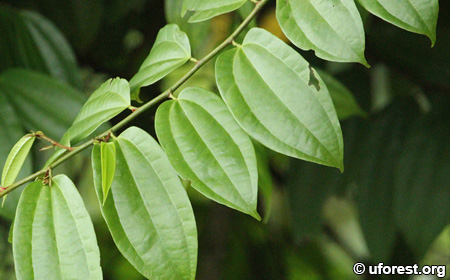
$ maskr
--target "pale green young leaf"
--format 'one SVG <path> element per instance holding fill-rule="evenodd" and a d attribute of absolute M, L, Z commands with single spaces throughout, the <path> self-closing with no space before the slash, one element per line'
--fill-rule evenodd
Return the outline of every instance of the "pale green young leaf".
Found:
<path fill-rule="evenodd" d="M 121 134 L 115 142 L 116 148 L 116 170 L 109 196 L 102 207 L 102 212 L 110 231 L 117 246 L 126 259 L 144 276 L 149 279 L 195 279 L 197 259 L 197 233 L 194 215 L 189 199 L 182 185 L 161 148 L 151 136 L 139 128 L 131 127 Z M 93 149 L 92 159 L 93 163 L 95 187 L 100 203 L 104 200 L 103 196 L 101 179 L 101 155 L 100 146 L 96 145 Z"/>
<path fill-rule="evenodd" d="M 236 10 L 242 6 L 248 0 L 217 0 L 213 1 L 207 0 L 184 0 L 183 4 L 182 15 L 184 16 L 187 11 L 192 11 L 195 13 L 189 18 L 189 22 L 197 22 L 207 20 L 218 15 L 230 12 Z"/>
<path fill-rule="evenodd" d="M 6 160 L 5 164 L 3 168 L 1 184 L 2 186 L 6 187 L 14 183 L 29 153 L 36 138 L 31 134 L 27 134 L 20 139 L 14 146 L 8 156 Z"/>
<path fill-rule="evenodd" d="M 273 150 L 286 155 L 329 166 L 337 167 L 343 171 L 343 142 L 341 128 L 331 99 L 327 89 L 320 77 L 298 53 L 273 35 L 263 29 L 252 28 L 246 36 L 242 46 L 228 51 L 219 56 L 216 63 L 216 80 L 222 96 L 234 117 L 245 131 L 258 142 Z M 311 77 L 315 78 L 316 82 L 321 85 L 319 91 L 311 82 Z"/>
<path fill-rule="evenodd" d="M 200 88 L 189 88 L 182 91 L 176 100 L 166 102 L 159 107 L 156 114 L 155 126 L 158 137 L 172 165 L 178 173 L 185 179 L 192 181 L 192 186 L 209 198 L 224 205 L 248 214 L 260 220 L 260 217 L 256 210 L 257 202 L 257 190 L 258 176 L 255 152 L 249 137 L 239 126 L 221 99 L 213 93 Z"/>
<path fill-rule="evenodd" d="M 298 47 L 304 50 L 314 50 L 318 57 L 328 60 L 342 62 L 358 62 L 366 66 L 369 66 L 364 56 L 365 46 L 365 36 L 361 17 L 353 0 L 331 0 L 327 1 L 315 0 L 307 0 L 303 1 L 291 0 L 277 0 L 276 16 L 283 31 L 290 40 Z"/>
<path fill-rule="evenodd" d="M 103 201 L 103 205 L 104 205 L 111 187 L 115 172 L 116 160 L 116 154 L 115 145 L 112 141 L 111 143 L 101 142 L 100 146 L 101 154 L 101 161 L 102 181 Z"/>
<path fill-rule="evenodd" d="M 394 1 L 390 0 L 357 0 L 368 11 L 386 21 L 399 27 L 412 32 L 425 35 L 429 37 L 433 46 L 436 40 L 436 29 L 439 10 L 439 4 L 438 0 L 398 0 Z"/>
<path fill-rule="evenodd" d="M 16 112 L 8 100 L 5 94 L 0 94 L 0 137 L 2 145 L 0 145 L 0 164 L 5 163 L 8 156 L 18 139 L 22 137 L 24 132 Z M 7 199 L 0 209 L 0 216 L 7 220 L 13 220 L 15 214 L 15 210 L 19 199 L 22 188 L 9 194 Z M 31 157 L 27 157 L 17 178 L 20 179 L 32 173 L 32 161 Z M 1 84 L 0 86 L 0 93 L 1 91 Z"/>
<path fill-rule="evenodd" d="M 71 180 L 66 175 L 58 175 L 52 179 L 52 187 L 43 185 L 41 181 L 37 181 L 27 186 L 23 192 L 17 210 L 13 232 L 13 252 L 17 280 L 26 279 L 103 279 L 100 264 L 100 256 L 93 226 L 82 199 Z"/>
<path fill-rule="evenodd" d="M 325 83 L 331 97 L 337 113 L 337 115 L 340 120 L 344 120 L 350 117 L 355 116 L 367 116 L 366 112 L 363 111 L 356 101 L 352 94 L 342 83 L 332 76 L 323 71 L 318 70 L 318 72 Z"/>
<path fill-rule="evenodd" d="M 150 53 L 141 66 L 138 72 L 130 81 L 131 92 L 136 92 L 140 87 L 144 87 L 152 84 L 158 81 L 174 70 L 188 61 L 191 57 L 191 51 L 189 39 L 185 33 L 175 24 L 169 24 L 160 30 Z"/>
<path fill-rule="evenodd" d="M 101 85 L 89 98 L 84 105 L 68 131 L 65 135 L 69 135 L 70 143 L 74 144 L 82 140 L 87 137 L 101 125 L 117 115 L 130 106 L 130 90 L 128 82 L 124 79 L 117 78 L 113 79 L 110 79 Z"/>

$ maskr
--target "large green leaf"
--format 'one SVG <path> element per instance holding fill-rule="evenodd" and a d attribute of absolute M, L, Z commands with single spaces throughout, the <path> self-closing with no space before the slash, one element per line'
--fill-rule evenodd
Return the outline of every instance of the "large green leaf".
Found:
<path fill-rule="evenodd" d="M 0 71 L 12 67 L 21 67 L 31 69 L 48 73 L 74 86 L 79 86 L 81 81 L 76 63 L 75 56 L 67 41 L 61 33 L 50 21 L 38 14 L 33 12 L 19 10 L 2 5 L 0 5 L 0 40 Z"/>
<path fill-rule="evenodd" d="M 314 238 L 320 235 L 323 229 L 324 220 L 323 217 L 323 206 L 325 202 L 336 190 L 338 186 L 340 175 L 338 170 L 303 162 L 298 160 L 291 161 L 288 179 L 287 190 L 292 225 L 293 235 L 297 242 L 300 242 L 306 238 Z"/>
<path fill-rule="evenodd" d="M 16 113 L 4 94 L 0 94 L 0 137 L 1 141 L 0 150 L 0 164 L 4 164 L 11 150 L 14 146 L 16 142 L 24 133 L 21 125 Z M 0 207 L 0 216 L 7 219 L 12 220 L 15 214 L 15 210 L 20 196 L 21 191 L 17 190 L 8 195 L 8 198 L 2 207 Z M 29 157 L 25 160 L 18 177 L 19 179 L 31 173 L 32 169 L 32 164 L 31 157 Z"/>
<path fill-rule="evenodd" d="M 343 170 L 343 144 L 341 128 L 331 99 L 327 89 L 320 77 L 299 54 L 273 35 L 262 29 L 254 28 L 249 31 L 241 47 L 227 51 L 218 58 L 216 64 L 216 78 L 221 94 L 236 120 L 247 133 L 261 143 L 271 149 L 284 154 L 320 164 L 337 167 Z M 311 83 L 313 77 L 321 85 L 319 90 Z"/>
<path fill-rule="evenodd" d="M 191 57 L 191 50 L 188 36 L 175 24 L 169 24 L 160 30 L 150 53 L 141 66 L 138 72 L 130 81 L 131 92 L 135 92 L 141 87 L 150 85 L 161 79 L 174 70 L 188 61 Z"/>
<path fill-rule="evenodd" d="M 195 279 L 197 259 L 197 234 L 195 220 L 190 202 L 181 182 L 173 170 L 165 154 L 153 138 L 141 129 L 133 127 L 123 132 L 114 143 L 116 144 L 116 171 L 109 195 L 102 209 L 103 214 L 116 244 L 120 251 L 127 259 L 141 274 L 150 279 Z M 100 149 L 98 145 L 93 148 L 93 165 L 96 190 L 100 203 L 104 201 L 102 191 Z"/>
<path fill-rule="evenodd" d="M 395 222 L 394 210 L 394 195 L 395 165 L 404 142 L 406 132 L 415 112 L 410 111 L 411 103 L 403 101 L 395 103 L 378 114 L 369 122 L 359 134 L 360 138 L 355 160 L 357 164 L 356 181 L 358 186 L 357 201 L 360 222 L 373 262 L 379 262 L 389 260 L 394 249 L 397 229 Z"/>
<path fill-rule="evenodd" d="M 155 127 L 159 140 L 175 170 L 184 178 L 192 181 L 192 186 L 211 199 L 260 219 L 256 210 L 257 202 L 257 189 L 258 177 L 255 152 L 250 139 L 236 122 L 221 99 L 213 93 L 200 88 L 189 88 L 182 91 L 176 100 L 166 102 L 159 107 L 156 114 Z"/>
<path fill-rule="evenodd" d="M 41 130 L 48 136 L 54 139 L 59 139 L 70 126 L 85 100 L 82 93 L 57 79 L 44 74 L 29 70 L 21 69 L 14 69 L 3 72 L 0 76 L 0 92 L 6 95 L 15 108 L 25 129 L 37 131 Z"/>
<path fill-rule="evenodd" d="M 436 38 L 436 28 L 439 10 L 439 5 L 438 0 L 398 0 L 394 1 L 390 0 L 358 0 L 361 5 L 371 13 L 399 27 L 409 31 L 425 35 L 429 37 L 434 45 Z"/>
<path fill-rule="evenodd" d="M 213 1 L 207 0 L 184 0 L 183 4 L 182 15 L 184 15 L 188 10 L 196 12 L 189 18 L 189 22 L 194 22 L 203 21 L 209 19 L 218 15 L 230 12 L 235 10 L 241 7 L 248 0 L 217 0 Z"/>
<path fill-rule="evenodd" d="M 396 222 L 410 248 L 412 248 L 418 259 L 422 258 L 431 244 L 449 223 L 450 213 L 450 199 L 449 195 L 450 187 L 448 176 L 450 172 L 450 130 L 448 124 L 449 118 L 446 120 L 420 121 L 413 125 L 408 134 L 406 142 L 402 148 L 398 160 L 395 179 L 394 210 Z"/>
<path fill-rule="evenodd" d="M 128 82 L 124 79 L 116 78 L 114 79 L 110 79 L 101 85 L 90 97 L 84 105 L 70 128 L 66 134 L 72 144 L 74 144 L 84 139 L 97 129 L 100 125 L 108 121 L 130 106 L 130 90 Z"/>
<path fill-rule="evenodd" d="M 350 91 L 339 81 L 332 76 L 323 71 L 318 70 L 318 72 L 325 83 L 332 99 L 335 107 L 336 111 L 338 117 L 341 121 L 353 116 L 366 116 L 366 113 L 362 110 L 358 104 Z"/>
<path fill-rule="evenodd" d="M 343 62 L 358 62 L 366 66 L 368 66 L 364 56 L 365 44 L 365 39 L 363 26 L 360 14 L 353 0 L 330 0 L 326 1 L 316 0 L 306 0 L 302 1 L 294 0 L 277 0 L 277 8 L 276 15 L 282 29 L 286 35 L 295 45 L 304 50 L 314 50 L 317 56 L 327 60 Z"/>
<path fill-rule="evenodd" d="M 2 172 L 1 185 L 5 187 L 9 186 L 14 183 L 22 168 L 36 138 L 32 134 L 27 134 L 18 141 L 14 146 L 9 154 L 7 158 Z"/>
<path fill-rule="evenodd" d="M 64 175 L 59 175 L 53 178 L 51 187 L 43 185 L 41 181 L 37 181 L 27 186 L 23 192 L 17 210 L 13 232 L 13 252 L 17 279 L 103 279 L 100 264 L 100 256 L 93 226 L 81 197 L 70 179 Z"/>

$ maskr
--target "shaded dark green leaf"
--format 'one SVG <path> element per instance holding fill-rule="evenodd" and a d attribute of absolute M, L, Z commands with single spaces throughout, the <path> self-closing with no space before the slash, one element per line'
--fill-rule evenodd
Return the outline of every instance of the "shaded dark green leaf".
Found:
<path fill-rule="evenodd" d="M 81 80 L 76 63 L 75 56 L 69 44 L 59 30 L 48 20 L 42 16 L 34 12 L 24 11 L 0 5 L 0 40 L 0 59 L 2 62 L 0 66 L 0 71 L 13 67 L 21 67 L 48 73 L 74 86 L 79 87 Z"/>
<path fill-rule="evenodd" d="M 85 99 L 82 93 L 57 79 L 44 74 L 29 70 L 15 69 L 3 72 L 0 76 L 0 91 L 8 97 L 8 99 L 15 108 L 15 110 L 21 117 L 22 124 L 26 130 L 42 131 L 53 139 L 60 139 L 70 126 L 83 104 Z"/>

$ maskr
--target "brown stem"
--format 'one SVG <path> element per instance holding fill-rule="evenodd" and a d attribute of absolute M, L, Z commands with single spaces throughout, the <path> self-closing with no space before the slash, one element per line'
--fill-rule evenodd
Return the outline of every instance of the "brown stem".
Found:
<path fill-rule="evenodd" d="M 56 146 L 69 151 L 73 151 L 74 149 L 74 148 L 63 145 L 60 143 L 48 137 L 41 132 L 37 132 L 33 134 L 36 138 L 45 140 L 51 143 L 53 145 L 51 146 Z"/>

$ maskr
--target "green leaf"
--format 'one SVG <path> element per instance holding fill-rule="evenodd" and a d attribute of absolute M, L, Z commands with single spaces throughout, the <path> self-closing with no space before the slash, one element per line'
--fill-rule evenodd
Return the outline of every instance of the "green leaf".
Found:
<path fill-rule="evenodd" d="M 5 187 L 9 186 L 14 183 L 29 153 L 36 138 L 31 134 L 27 134 L 20 139 L 15 145 L 12 149 L 6 160 L 3 170 L 2 175 L 1 185 Z"/>
<path fill-rule="evenodd" d="M 82 108 L 66 135 L 69 135 L 70 143 L 74 144 L 86 138 L 101 125 L 117 115 L 130 106 L 130 90 L 128 82 L 124 79 L 117 78 L 113 79 L 110 79 L 104 83 L 91 95 Z"/>
<path fill-rule="evenodd" d="M 216 80 L 222 96 L 234 117 L 245 131 L 258 142 L 273 150 L 286 155 L 329 166 L 337 167 L 343 171 L 343 144 L 341 128 L 331 99 L 327 89 L 320 77 L 299 54 L 273 35 L 262 29 L 252 28 L 246 36 L 242 47 L 230 50 L 218 57 L 216 64 Z M 313 85 L 309 86 L 311 76 L 314 76 L 321 87 L 319 91 Z"/>
<path fill-rule="evenodd" d="M 428 36 L 431 40 L 433 46 L 436 40 L 436 29 L 439 10 L 439 5 L 438 0 L 399 0 L 395 1 L 389 0 L 358 0 L 363 7 L 371 13 L 392 24 L 409 31 Z"/>
<path fill-rule="evenodd" d="M 37 181 L 27 186 L 23 192 L 17 210 L 13 232 L 13 249 L 15 268 L 17 279 L 103 279 L 100 264 L 100 256 L 93 226 L 81 197 L 70 179 L 64 175 L 58 175 L 52 179 L 52 187 L 43 185 L 41 181 Z"/>
<path fill-rule="evenodd" d="M 358 155 L 355 159 L 357 168 L 355 172 L 356 182 L 358 189 L 356 196 L 361 227 L 373 261 L 378 262 L 389 260 L 393 252 L 397 229 L 394 214 L 394 198 L 395 164 L 400 155 L 400 149 L 403 145 L 406 132 L 412 120 L 411 103 L 403 101 L 393 104 L 375 116 L 373 120 L 367 123 L 364 129 L 358 133 L 359 139 L 356 154 Z"/>
<path fill-rule="evenodd" d="M 299 243 L 306 238 L 311 239 L 320 236 L 323 230 L 324 221 L 323 212 L 324 203 L 335 193 L 338 187 L 339 178 L 341 175 L 338 170 L 312 164 L 297 160 L 292 160 L 290 166 L 287 178 L 287 194 L 291 216 L 290 217 L 294 238 Z"/>
<path fill-rule="evenodd" d="M 365 43 L 365 38 L 362 20 L 357 8 L 353 0 L 330 0 L 326 1 L 316 0 L 306 0 L 302 1 L 292 0 L 277 0 L 277 6 L 276 15 L 282 29 L 288 38 L 298 47 L 304 50 L 314 50 L 318 57 L 328 60 L 342 62 L 358 62 L 368 67 L 370 67 L 364 57 Z"/>
<path fill-rule="evenodd" d="M 138 72 L 130 81 L 131 92 L 135 92 L 141 87 L 150 85 L 158 81 L 174 70 L 188 61 L 191 57 L 191 50 L 189 42 L 189 39 L 185 33 L 181 31 L 177 25 L 173 24 L 169 24 L 160 30 L 150 53 L 141 66 Z"/>
<path fill-rule="evenodd" d="M 396 170 L 394 200 L 394 212 L 397 224 L 410 248 L 412 248 L 418 259 L 422 259 L 429 247 L 448 224 L 450 216 L 450 199 L 448 195 L 450 188 L 448 177 L 450 169 L 450 131 L 447 119 L 427 121 L 420 120 L 412 126 L 408 134 L 405 144 L 401 147 Z"/>
<path fill-rule="evenodd" d="M 62 34 L 49 20 L 34 12 L 19 10 L 4 5 L 0 5 L 0 38 L 0 71 L 13 67 L 21 67 L 31 69 L 48 73 L 57 78 L 74 86 L 79 86 L 81 81 L 78 68 L 76 64 L 75 56 L 70 46 Z"/>
<path fill-rule="evenodd" d="M 67 0 L 63 1 L 55 0 L 33 0 L 31 6 L 36 10 L 53 22 L 67 38 L 78 54 L 84 56 L 90 49 L 95 40 L 101 41 L 99 32 L 102 32 L 101 26 L 110 26 L 113 16 L 111 15 L 114 11 L 118 13 L 124 11 L 129 7 L 128 3 L 133 2 L 128 0 L 125 6 L 122 1 L 120 8 L 114 5 L 116 1 L 110 1 L 106 4 L 101 0 Z"/>
<path fill-rule="evenodd" d="M 125 257 L 141 274 L 150 279 L 195 279 L 197 259 L 197 233 L 194 215 L 189 199 L 179 179 L 173 170 L 165 154 L 153 138 L 141 129 L 135 127 L 131 127 L 121 134 L 115 142 L 116 148 L 116 171 L 108 199 L 102 208 L 102 212 L 115 242 L 120 251 Z M 96 145 L 93 150 L 93 163 L 95 186 L 100 203 L 104 201 L 102 192 L 100 147 Z"/>
<path fill-rule="evenodd" d="M 351 92 L 339 81 L 332 76 L 321 70 L 317 70 L 327 87 L 330 95 L 333 101 L 336 111 L 337 115 L 340 120 L 344 120 L 350 117 L 355 116 L 361 116 L 366 117 L 367 115 L 360 107 L 354 98 Z"/>
<path fill-rule="evenodd" d="M 115 145 L 112 141 L 111 143 L 101 142 L 100 146 L 101 156 L 101 163 L 102 181 L 103 201 L 103 205 L 104 205 L 111 187 L 115 172 L 116 162 L 116 154 Z"/>
<path fill-rule="evenodd" d="M 195 23 L 195 24 L 188 23 L 186 17 L 181 17 L 181 12 L 183 4 L 183 1 L 177 0 L 165 0 L 164 5 L 166 21 L 169 23 L 177 24 L 182 31 L 186 32 L 191 44 L 192 50 L 195 56 L 199 54 L 203 54 L 206 48 L 201 48 L 205 41 L 208 37 L 208 32 L 210 28 L 210 23 L 208 22 Z"/>
<path fill-rule="evenodd" d="M 4 94 L 2 94 L 0 88 L 0 137 L 1 141 L 0 150 L 0 164 L 5 163 L 8 156 L 18 139 L 23 136 L 24 132 L 16 112 Z M 8 195 L 8 199 L 0 209 L 0 216 L 5 219 L 12 220 L 15 214 L 15 210 L 19 199 L 22 188 L 13 192 Z M 32 173 L 32 162 L 31 157 L 27 157 L 17 178 L 20 179 Z"/>
<path fill-rule="evenodd" d="M 0 92 L 6 96 L 21 117 L 20 118 L 25 129 L 37 131 L 44 131 L 46 135 L 54 139 L 59 139 L 70 126 L 83 104 L 85 99 L 82 93 L 57 79 L 44 74 L 29 70 L 21 69 L 13 69 L 3 72 L 0 76 Z"/>
<path fill-rule="evenodd" d="M 272 206 L 274 185 L 270 168 L 269 150 L 257 142 L 253 143 L 257 160 L 258 178 L 258 187 L 264 202 L 264 216 L 263 223 L 268 223 L 271 215 L 272 210 Z"/>
<path fill-rule="evenodd" d="M 15 221 L 14 219 L 11 224 L 10 229 L 8 235 L 8 243 L 13 244 L 13 233 Z"/>
<path fill-rule="evenodd" d="M 187 10 L 196 12 L 188 19 L 190 23 L 197 22 L 206 20 L 221 14 L 227 13 L 236 10 L 242 6 L 248 0 L 217 0 L 213 1 L 207 0 L 184 0 L 183 4 L 182 15 L 184 16 Z"/>
<path fill-rule="evenodd" d="M 236 122 L 221 99 L 213 93 L 200 88 L 189 88 L 182 91 L 176 100 L 163 103 L 158 109 L 156 115 L 155 126 L 158 137 L 172 165 L 181 177 L 192 181 L 192 186 L 209 198 L 224 205 L 248 214 L 260 220 L 260 217 L 256 210 L 257 202 L 257 184 L 258 180 L 256 158 L 254 149 L 250 139 Z"/>

